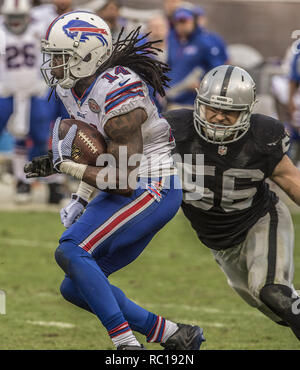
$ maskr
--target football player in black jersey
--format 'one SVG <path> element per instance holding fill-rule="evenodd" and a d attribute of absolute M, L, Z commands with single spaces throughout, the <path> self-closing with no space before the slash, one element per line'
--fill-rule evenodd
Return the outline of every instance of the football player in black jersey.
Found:
<path fill-rule="evenodd" d="M 194 110 L 179 110 L 167 112 L 164 116 L 172 127 L 176 142 L 177 160 L 187 154 L 192 154 L 193 166 L 189 166 L 183 161 L 177 165 L 186 166 L 187 172 L 192 168 L 192 176 L 197 177 L 195 157 L 199 154 L 203 155 L 204 186 L 199 186 L 183 181 L 184 195 L 182 209 L 203 244 L 211 249 L 215 259 L 227 277 L 230 285 L 249 304 L 255 307 L 279 324 L 289 326 L 300 341 L 300 319 L 298 307 L 299 298 L 293 287 L 293 257 L 294 235 L 293 224 L 288 208 L 270 189 L 265 180 L 269 178 L 278 185 L 300 206 L 300 173 L 290 160 L 286 154 L 289 146 L 289 138 L 282 123 L 275 119 L 261 114 L 251 114 L 255 101 L 255 83 L 249 74 L 241 68 L 225 65 L 213 69 L 205 75 L 200 85 L 195 102 Z"/>

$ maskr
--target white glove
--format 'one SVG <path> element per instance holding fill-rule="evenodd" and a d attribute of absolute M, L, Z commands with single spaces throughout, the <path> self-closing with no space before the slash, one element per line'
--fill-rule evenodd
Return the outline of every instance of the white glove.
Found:
<path fill-rule="evenodd" d="M 65 207 L 60 210 L 60 215 L 62 224 L 67 228 L 69 228 L 72 224 L 78 220 L 78 219 L 82 214 L 88 202 L 76 194 L 73 193 L 71 196 L 71 200 L 69 204 Z"/>

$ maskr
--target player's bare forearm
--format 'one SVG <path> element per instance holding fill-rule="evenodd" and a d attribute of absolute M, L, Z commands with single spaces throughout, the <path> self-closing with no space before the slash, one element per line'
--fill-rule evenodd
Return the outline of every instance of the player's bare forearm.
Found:
<path fill-rule="evenodd" d="M 286 154 L 276 167 L 271 177 L 271 179 L 300 207 L 300 171 L 294 165 L 289 158 L 288 158 Z"/>
<path fill-rule="evenodd" d="M 85 171 L 82 179 L 89 184 L 97 187 L 104 191 L 126 195 L 130 195 L 134 189 L 136 181 L 132 181 L 132 178 L 136 173 L 139 166 L 138 156 L 143 153 L 143 141 L 142 137 L 141 126 L 147 118 L 146 112 L 142 108 L 138 108 L 128 113 L 112 118 L 105 124 L 105 131 L 110 139 L 107 148 L 107 154 L 113 155 L 115 166 L 99 167 L 88 166 Z M 129 160 L 132 155 L 137 155 L 136 160 L 130 162 Z M 126 154 L 127 158 L 122 157 Z M 131 175 L 131 181 L 128 180 Z"/>

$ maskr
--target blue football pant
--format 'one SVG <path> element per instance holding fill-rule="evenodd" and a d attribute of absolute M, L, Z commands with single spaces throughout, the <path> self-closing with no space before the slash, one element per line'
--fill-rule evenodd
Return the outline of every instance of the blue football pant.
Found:
<path fill-rule="evenodd" d="M 50 130 L 50 125 L 59 115 L 66 119 L 68 115 L 60 100 L 56 100 L 53 95 L 48 103 L 48 94 L 43 97 L 31 97 L 30 119 L 29 136 L 33 143 L 33 145 L 28 154 L 28 159 L 31 160 L 35 157 L 46 154 L 48 149 L 48 141 L 51 133 Z M 0 109 L 1 113 L 0 118 L 0 136 L 7 124 L 9 118 L 13 111 L 13 97 L 0 97 Z M 16 146 L 20 149 L 26 149 L 26 138 L 23 140 L 16 140 Z"/>
<path fill-rule="evenodd" d="M 62 295 L 69 301 L 80 307 L 95 313 L 108 331 L 128 321 L 132 329 L 147 335 L 153 325 L 155 315 L 130 301 L 120 289 L 111 285 L 108 280 L 109 275 L 127 265 L 136 259 L 157 232 L 175 215 L 181 204 L 182 194 L 177 176 L 170 176 L 169 187 L 165 186 L 160 192 L 160 202 L 155 198 L 151 190 L 145 190 L 145 186 L 138 187 L 130 198 L 119 195 L 102 192 L 89 204 L 85 212 L 77 222 L 64 232 L 60 240 L 60 245 L 57 249 L 55 255 L 57 262 L 67 275 L 61 286 Z"/>

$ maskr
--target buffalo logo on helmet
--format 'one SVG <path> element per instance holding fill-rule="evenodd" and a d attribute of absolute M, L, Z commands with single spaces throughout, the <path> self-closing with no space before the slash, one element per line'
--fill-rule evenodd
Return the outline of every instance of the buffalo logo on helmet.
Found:
<path fill-rule="evenodd" d="M 78 36 L 79 32 L 80 34 L 80 42 L 84 42 L 90 39 L 89 38 L 89 37 L 94 36 L 99 40 L 102 42 L 103 46 L 108 46 L 108 43 L 106 39 L 103 35 L 108 35 L 107 31 L 103 28 L 99 28 L 85 21 L 79 20 L 70 20 L 64 27 L 63 25 L 63 30 L 67 36 L 73 39 Z"/>
<path fill-rule="evenodd" d="M 72 148 L 71 153 L 71 157 L 75 160 L 79 160 L 82 154 L 81 149 L 77 146 L 73 145 Z"/>

